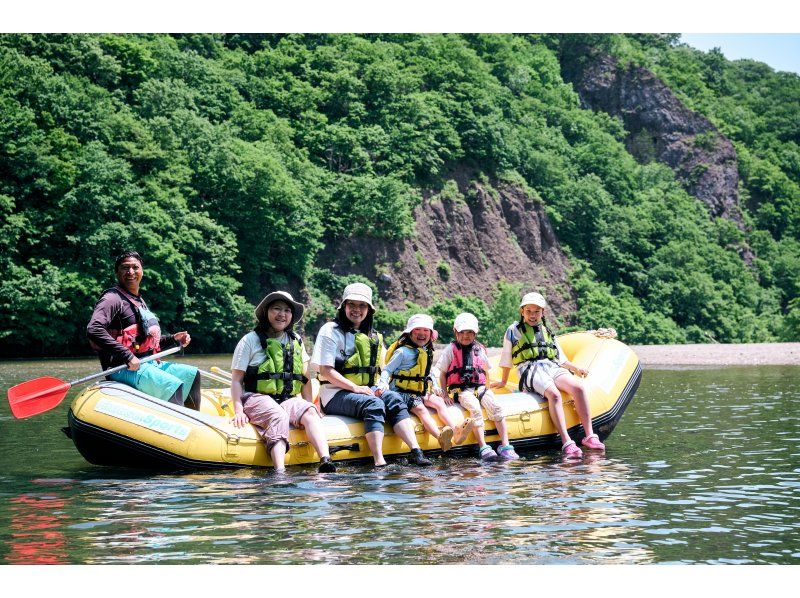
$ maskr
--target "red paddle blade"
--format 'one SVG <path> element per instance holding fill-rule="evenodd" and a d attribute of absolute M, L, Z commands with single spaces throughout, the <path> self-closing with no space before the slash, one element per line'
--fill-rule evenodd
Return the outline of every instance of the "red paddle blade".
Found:
<path fill-rule="evenodd" d="M 10 388 L 6 393 L 13 416 L 19 419 L 39 414 L 54 408 L 63 400 L 71 386 L 69 383 L 53 377 L 43 377 L 27 381 Z"/>

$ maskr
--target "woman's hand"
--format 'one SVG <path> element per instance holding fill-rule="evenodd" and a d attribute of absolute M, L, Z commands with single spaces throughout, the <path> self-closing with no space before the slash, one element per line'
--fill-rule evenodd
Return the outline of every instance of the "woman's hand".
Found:
<path fill-rule="evenodd" d="M 249 422 L 249 418 L 247 416 L 244 412 L 237 412 L 232 420 L 232 422 L 237 428 L 241 428 Z"/>
<path fill-rule="evenodd" d="M 504 388 L 506 386 L 507 382 L 508 381 L 495 381 L 488 385 L 490 389 L 500 388 Z"/>
<path fill-rule="evenodd" d="M 181 331 L 174 334 L 173 336 L 176 342 L 180 343 L 184 348 L 191 342 L 191 338 L 189 333 L 185 331 Z"/>

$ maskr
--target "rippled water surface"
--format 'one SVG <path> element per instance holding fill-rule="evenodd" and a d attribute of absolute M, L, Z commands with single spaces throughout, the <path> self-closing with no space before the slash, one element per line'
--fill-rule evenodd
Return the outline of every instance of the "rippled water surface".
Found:
<path fill-rule="evenodd" d="M 233 472 L 164 474 L 96 467 L 85 462 L 61 431 L 73 392 L 56 410 L 26 420 L 14 421 L 3 398 L 0 415 L 0 563 L 250 563 L 273 564 L 326 563 L 614 564 L 667 563 L 800 564 L 800 367 L 757 367 L 646 369 L 638 393 L 607 443 L 607 455 L 565 464 L 556 453 L 529 454 L 519 463 L 485 466 L 470 458 L 439 459 L 427 470 L 397 464 L 379 472 L 362 465 L 342 467 L 339 474 L 318 475 L 313 468 L 293 468 L 281 475 L 265 470 L 238 470 Z M 44 374 L 71 380 L 94 371 L 95 362 L 76 361 L 0 362 L 0 388 Z M 230 363 L 225 355 L 187 360 L 205 367 Z"/>

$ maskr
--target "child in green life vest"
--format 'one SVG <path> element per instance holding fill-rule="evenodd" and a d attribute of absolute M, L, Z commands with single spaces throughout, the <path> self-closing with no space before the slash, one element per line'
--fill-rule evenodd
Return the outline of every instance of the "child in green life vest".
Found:
<path fill-rule="evenodd" d="M 546 302 L 541 294 L 533 292 L 525 295 L 520 304 L 520 320 L 509 326 L 504 336 L 503 346 L 499 364 L 502 372 L 501 380 L 492 384 L 492 388 L 506 386 L 510 368 L 515 365 L 518 369 L 521 391 L 538 393 L 547 399 L 551 418 L 561 437 L 563 454 L 569 458 L 580 458 L 583 452 L 568 435 L 560 390 L 573 396 L 576 409 L 585 432 L 585 437 L 582 441 L 583 447 L 604 452 L 605 447 L 593 430 L 587 396 L 583 383 L 577 376 L 585 377 L 589 372 L 567 361 L 560 346 L 547 325 L 544 317 Z"/>
<path fill-rule="evenodd" d="M 455 424 L 453 416 L 447 412 L 447 406 L 441 398 L 431 392 L 434 386 L 431 371 L 433 364 L 433 343 L 438 336 L 434 328 L 433 318 L 424 314 L 415 314 L 409 318 L 405 329 L 398 340 L 389 347 L 386 357 L 387 361 L 377 385 L 376 394 L 389 390 L 399 393 L 405 402 L 409 411 L 418 417 L 426 431 L 437 440 L 443 451 L 448 451 L 452 447 Z M 440 429 L 427 407 L 434 408 L 445 425 Z"/>
<path fill-rule="evenodd" d="M 254 311 L 259 324 L 239 341 L 233 355 L 231 391 L 235 414 L 233 422 L 237 428 L 251 422 L 263 438 L 276 470 L 284 470 L 290 427 L 304 429 L 310 442 L 320 457 L 319 472 L 335 472 L 336 468 L 330 457 L 327 441 L 319 413 L 312 402 L 311 386 L 306 376 L 308 357 L 300 338 L 293 330 L 293 325 L 303 315 L 303 305 L 295 301 L 288 292 L 277 291 L 267 295 Z"/>

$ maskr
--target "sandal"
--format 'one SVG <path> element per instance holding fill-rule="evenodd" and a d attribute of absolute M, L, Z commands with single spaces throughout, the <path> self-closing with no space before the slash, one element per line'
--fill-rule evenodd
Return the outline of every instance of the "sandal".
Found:
<path fill-rule="evenodd" d="M 581 458 L 583 454 L 581 450 L 573 440 L 569 440 L 566 444 L 562 446 L 562 452 L 565 458 Z"/>
<path fill-rule="evenodd" d="M 452 429 L 448 426 L 444 426 L 440 432 L 438 439 L 437 439 L 443 452 L 447 452 L 452 448 L 453 442 L 453 437 L 454 433 Z"/>
<path fill-rule="evenodd" d="M 500 459 L 504 461 L 510 461 L 519 459 L 519 455 L 515 451 L 512 445 L 508 444 L 508 445 L 501 446 L 497 449 L 497 453 Z"/>
<path fill-rule="evenodd" d="M 483 462 L 495 462 L 499 460 L 499 458 L 497 454 L 491 446 L 486 445 L 480 449 L 479 453 L 480 457 Z"/>
<path fill-rule="evenodd" d="M 476 421 L 471 418 L 466 418 L 456 429 L 452 440 L 454 444 L 459 445 L 463 443 L 466 439 L 472 430 Z"/>
<path fill-rule="evenodd" d="M 592 434 L 584 438 L 581 442 L 582 445 L 590 449 L 605 451 L 605 446 L 600 440 L 597 434 Z"/>

